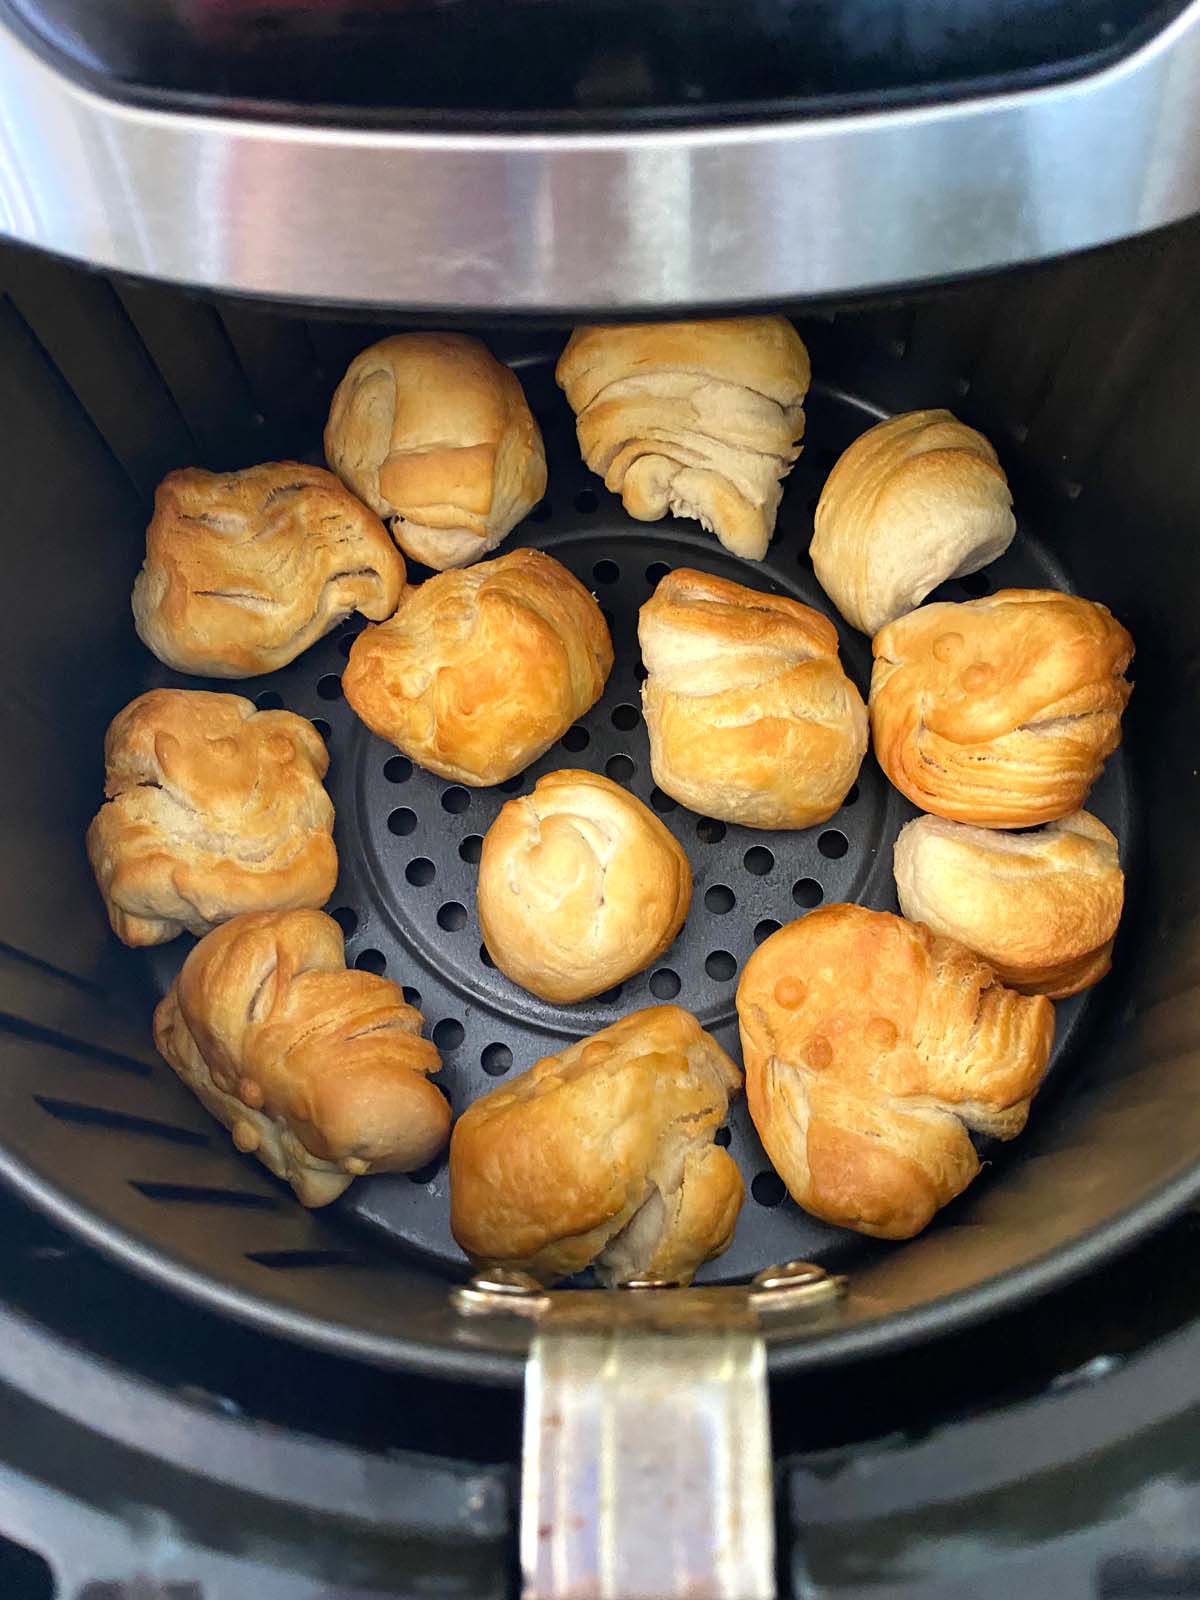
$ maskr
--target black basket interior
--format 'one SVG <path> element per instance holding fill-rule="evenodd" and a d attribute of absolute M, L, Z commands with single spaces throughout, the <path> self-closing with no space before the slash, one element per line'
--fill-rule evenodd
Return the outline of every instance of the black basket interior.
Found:
<path fill-rule="evenodd" d="M 775 1351 L 777 1363 L 828 1359 L 983 1311 L 1000 1296 L 1073 1269 L 1184 1201 L 1199 1186 L 1200 1112 L 1193 1107 L 1192 809 L 1196 616 L 1190 507 L 1200 502 L 1192 376 L 1200 324 L 1194 286 L 1200 235 L 1192 228 L 1086 260 L 892 307 L 801 322 L 815 368 L 805 453 L 787 485 L 778 536 L 764 564 L 741 564 L 692 523 L 633 524 L 579 462 L 569 412 L 551 380 L 562 333 L 491 333 L 493 348 L 518 365 L 547 435 L 549 497 L 513 538 L 550 550 L 596 591 L 612 622 L 618 662 L 603 700 L 540 763 L 499 791 L 469 791 L 422 773 L 360 726 L 341 697 L 340 672 L 356 623 L 347 624 L 283 672 L 245 683 L 247 695 L 315 717 L 329 738 L 342 874 L 330 907 L 346 931 L 349 957 L 413 989 L 447 1063 L 442 1080 L 456 1108 L 540 1055 L 641 1005 L 677 998 L 732 1046 L 734 974 L 759 939 L 823 898 L 892 906 L 890 842 L 911 811 L 868 758 L 855 791 L 830 823 L 805 833 L 765 834 L 700 819 L 653 790 L 639 711 L 635 613 L 663 569 L 687 563 L 796 596 L 831 613 L 806 558 L 814 500 L 837 452 L 880 414 L 944 403 L 994 438 L 1014 485 L 1021 530 L 1009 556 L 945 597 L 1011 584 L 1067 586 L 1112 605 L 1139 644 L 1128 739 L 1090 802 L 1121 838 L 1132 896 L 1113 977 L 1092 995 L 1060 1006 L 1055 1070 L 1027 1132 L 921 1240 L 897 1250 L 821 1226 L 784 1199 L 740 1104 L 727 1133 L 749 1189 L 734 1248 L 706 1274 L 719 1282 L 798 1255 L 849 1270 L 853 1289 L 837 1323 Z M 309 1215 L 255 1163 L 240 1156 L 153 1054 L 147 1016 L 189 941 L 134 956 L 111 940 L 82 852 L 83 829 L 99 801 L 102 733 L 114 711 L 148 683 L 175 682 L 136 641 L 127 605 L 153 485 L 173 465 L 231 466 L 317 450 L 325 405 L 346 361 L 381 330 L 133 288 L 13 252 L 0 258 L 0 364 L 10 569 L 3 853 L 0 1173 L 52 1212 L 140 1270 L 260 1324 L 378 1359 L 479 1376 L 513 1376 L 525 1331 L 464 1326 L 447 1308 L 446 1286 L 465 1267 L 448 1234 L 444 1162 L 418 1175 L 360 1181 L 329 1211 Z M 580 1007 L 550 1008 L 507 983 L 481 956 L 473 889 L 478 842 L 504 799 L 564 764 L 606 771 L 655 807 L 686 847 L 697 878 L 692 913 L 681 939 L 651 971 Z M 870 652 L 861 636 L 843 629 L 843 659 L 865 690 Z"/>

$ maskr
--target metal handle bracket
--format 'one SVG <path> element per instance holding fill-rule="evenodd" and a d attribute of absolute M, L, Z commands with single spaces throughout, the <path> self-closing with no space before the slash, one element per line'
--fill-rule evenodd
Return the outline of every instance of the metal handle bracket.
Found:
<path fill-rule="evenodd" d="M 776 1593 L 772 1474 L 764 1323 L 800 1322 L 830 1307 L 844 1293 L 846 1281 L 806 1262 L 791 1262 L 760 1272 L 748 1287 L 676 1288 L 654 1282 L 627 1286 L 626 1292 L 548 1291 L 525 1273 L 502 1267 L 482 1273 L 455 1292 L 456 1306 L 464 1316 L 518 1315 L 537 1324 L 527 1368 L 521 1524 L 523 1600 L 771 1600 Z"/>
<path fill-rule="evenodd" d="M 775 1593 L 771 1457 L 764 1343 L 754 1326 L 647 1330 L 621 1326 L 600 1330 L 554 1325 L 552 1317 L 536 1336 L 527 1370 L 521 1540 L 525 1600 L 675 1600 L 770 1600 Z"/>

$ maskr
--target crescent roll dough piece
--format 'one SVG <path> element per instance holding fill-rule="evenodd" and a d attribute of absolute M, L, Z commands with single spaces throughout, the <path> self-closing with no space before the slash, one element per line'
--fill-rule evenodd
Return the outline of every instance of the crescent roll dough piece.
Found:
<path fill-rule="evenodd" d="M 642 694 L 655 782 L 668 794 L 703 815 L 765 829 L 804 828 L 824 820 L 837 810 L 854 782 L 867 747 L 867 715 L 860 695 L 840 665 L 836 630 L 826 618 L 803 604 L 690 569 L 676 569 L 666 575 L 640 613 L 639 638 L 647 672 Z"/>
<path fill-rule="evenodd" d="M 404 1002 L 401 986 L 381 976 L 346 968 L 341 930 L 333 919 L 314 909 L 241 915 L 210 934 L 193 949 L 154 1016 L 155 1046 L 212 1115 L 230 1129 L 238 1149 L 254 1153 L 273 1173 L 289 1182 L 304 1205 L 321 1206 L 335 1199 L 358 1174 L 415 1170 L 433 1158 L 447 1141 L 451 1114 L 445 1097 L 427 1080 L 442 1064 L 434 1044 L 421 1037 L 422 1015 Z"/>
<path fill-rule="evenodd" d="M 465 566 L 491 552 L 542 497 L 547 483 L 543 442 L 518 378 L 477 340 L 457 333 L 394 335 L 364 350 L 350 365 L 334 395 L 324 437 L 326 459 L 337 475 L 391 527 L 396 542 L 407 555 L 437 570 Z"/>
<path fill-rule="evenodd" d="M 185 930 L 198 935 L 244 911 L 322 906 L 333 891 L 338 861 L 332 837 L 334 810 L 322 783 L 329 764 L 325 745 L 311 722 L 284 710 L 259 711 L 243 696 L 161 688 L 138 697 L 120 712 L 110 726 L 105 740 L 106 800 L 86 836 L 88 852 L 115 934 L 129 946 L 166 943 Z"/>
<path fill-rule="evenodd" d="M 1007 480 L 989 441 L 942 409 L 905 413 L 878 424 L 854 441 L 839 458 L 827 480 L 816 509 L 810 553 L 819 582 L 847 621 L 868 635 L 920 604 L 931 590 L 948 578 L 970 574 L 992 562 L 1007 549 L 1016 530 Z"/>
<path fill-rule="evenodd" d="M 607 778 L 584 771 L 563 770 L 540 777 L 531 795 L 508 801 L 489 829 L 483 841 L 478 892 L 481 931 L 494 963 L 515 982 L 548 1001 L 571 1002 L 595 995 L 650 965 L 670 946 L 682 926 L 690 903 L 692 879 L 687 856 L 668 829 L 640 800 Z"/>
<path fill-rule="evenodd" d="M 902 828 L 894 849 L 894 870 L 901 907 L 906 917 L 925 923 L 938 935 L 957 939 L 986 960 L 1003 982 L 1025 993 L 1041 993 L 1057 1000 L 1097 983 L 1109 971 L 1113 942 L 1123 907 L 1124 884 L 1115 837 L 1098 819 L 1081 810 L 1035 832 L 999 833 L 924 815 Z"/>
<path fill-rule="evenodd" d="M 900 1240 L 916 1234 L 975 1177 L 980 1165 L 967 1129 L 1008 1140 L 1020 1132 L 1048 1063 L 1054 1035 L 1054 1009 L 1045 997 L 1023 997 L 1002 986 L 988 967 L 966 948 L 894 915 L 844 903 L 818 909 L 771 935 L 751 956 L 738 983 L 737 1000 L 750 1112 L 765 1149 L 796 1202 L 816 1217 L 867 1234 Z"/>
<path fill-rule="evenodd" d="M 329 472 L 293 462 L 279 462 L 220 475 L 193 468 L 173 472 L 157 487 L 144 564 L 134 585 L 132 603 L 138 635 L 161 661 L 182 672 L 213 677 L 246 677 L 274 671 L 293 660 L 356 609 L 376 622 L 393 614 L 405 582 L 405 566 L 381 522 Z"/>
<path fill-rule="evenodd" d="M 875 638 L 870 710 L 876 757 L 892 783 L 922 809 L 954 820 L 995 828 L 1019 828 L 1052 821 L 1079 809 L 1121 737 L 1121 716 L 1133 688 L 1123 675 L 1134 653 L 1131 637 L 1103 605 L 1051 590 L 1005 590 L 976 601 L 927 605 L 887 625 Z"/>
<path fill-rule="evenodd" d="M 407 590 L 393 619 L 377 627 L 367 629 L 355 640 L 342 680 L 347 700 L 365 724 L 428 770 L 471 786 L 497 785 L 530 765 L 600 697 L 613 661 L 612 643 L 601 610 L 583 585 L 554 559 L 537 550 L 521 549 L 468 570 L 442 574 Z"/>
<path fill-rule="evenodd" d="M 581 327 L 574 331 L 558 363 L 557 378 L 575 414 L 582 457 L 637 520 L 651 521 L 672 514 L 697 520 L 736 555 L 761 560 L 772 536 L 784 478 L 799 455 L 804 426 L 803 401 L 811 379 L 807 350 L 793 326 L 783 317 L 769 316 L 651 324 Z"/>
<path fill-rule="evenodd" d="M 742 1081 L 737 1067 L 691 1014 L 672 1005 L 641 1010 L 535 1064 L 531 1069 L 471 1104 L 455 1125 L 450 1154 L 451 1227 L 455 1238 L 472 1260 L 521 1268 L 547 1284 L 594 1265 L 601 1281 L 613 1285 L 644 1277 L 686 1283 L 702 1263 L 726 1249 L 732 1237 L 743 1196 L 742 1178 L 727 1151 L 712 1142 Z"/>

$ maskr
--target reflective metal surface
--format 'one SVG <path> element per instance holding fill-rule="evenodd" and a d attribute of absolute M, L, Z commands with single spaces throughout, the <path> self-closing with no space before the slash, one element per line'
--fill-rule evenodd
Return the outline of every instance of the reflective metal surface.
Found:
<path fill-rule="evenodd" d="M 725 1291 L 731 1315 L 705 1325 L 669 1322 L 670 1296 L 659 1310 L 655 1330 L 626 1327 L 603 1330 L 572 1326 L 569 1314 L 552 1313 L 535 1339 L 526 1378 L 525 1442 L 520 1534 L 524 1600 L 770 1600 L 775 1593 L 774 1524 L 765 1347 L 743 1322 L 735 1297 Z"/>
<path fill-rule="evenodd" d="M 401 133 L 191 116 L 113 103 L 56 74 L 13 35 L 0 30 L 0 232 L 31 245 L 137 275 L 248 294 L 446 312 L 654 311 L 673 307 L 785 302 L 799 297 L 842 296 L 1000 267 L 1099 245 L 1200 211 L 1200 5 L 1198 0 L 1149 45 L 1101 74 L 1021 94 L 825 119 L 634 133 L 488 135 Z"/>

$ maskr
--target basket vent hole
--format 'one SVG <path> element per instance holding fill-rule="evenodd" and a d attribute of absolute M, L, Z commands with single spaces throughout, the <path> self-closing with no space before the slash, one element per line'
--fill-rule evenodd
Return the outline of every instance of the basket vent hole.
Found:
<path fill-rule="evenodd" d="M 467 913 L 465 908 L 462 904 L 455 902 L 448 902 L 440 907 L 437 913 L 437 923 L 445 931 L 455 932 L 460 931 L 465 927 L 467 920 Z"/>
<path fill-rule="evenodd" d="M 468 792 L 464 787 L 455 785 L 449 788 L 442 794 L 441 803 L 444 810 L 453 815 L 458 815 L 464 813 L 470 805 L 470 797 Z"/>
<path fill-rule="evenodd" d="M 350 1250 L 333 1249 L 323 1250 L 294 1249 L 245 1252 L 245 1259 L 274 1270 L 293 1270 L 307 1268 L 318 1268 L 354 1264 L 363 1265 L 368 1264 L 367 1258 Z"/>
<path fill-rule="evenodd" d="M 661 1001 L 673 1000 L 680 993 L 681 981 L 678 975 L 672 970 L 668 968 L 662 968 L 654 972 L 649 981 L 650 992 L 657 999 Z"/>
<path fill-rule="evenodd" d="M 605 769 L 608 777 L 614 782 L 624 784 L 634 775 L 636 768 L 634 761 L 626 754 L 618 754 L 611 757 L 608 761 Z"/>
<path fill-rule="evenodd" d="M 715 819 L 707 818 L 700 818 L 697 824 L 696 831 L 698 838 L 705 844 L 718 844 L 724 839 L 726 832 L 726 827 L 724 823 Z"/>
<path fill-rule="evenodd" d="M 324 741 L 328 742 L 332 733 L 332 728 L 329 722 L 322 718 L 315 717 L 311 719 L 312 725 L 316 730 Z"/>
<path fill-rule="evenodd" d="M 667 563 L 659 561 L 649 564 L 645 570 L 645 577 L 648 584 L 652 587 L 656 587 L 671 569 Z"/>
<path fill-rule="evenodd" d="M 344 938 L 350 938 L 355 932 L 358 926 L 358 915 L 352 908 L 343 906 L 334 909 L 331 915 L 341 928 Z"/>
<path fill-rule="evenodd" d="M 524 774 L 520 773 L 502 782 L 496 787 L 502 792 L 509 795 L 517 794 L 522 788 L 524 781 Z"/>
<path fill-rule="evenodd" d="M 444 1018 L 436 1024 L 433 1030 L 433 1040 L 439 1050 L 452 1051 L 460 1046 L 465 1036 L 465 1030 L 460 1022 L 452 1018 Z"/>
<path fill-rule="evenodd" d="M 342 684 L 340 674 L 329 673 L 322 676 L 317 682 L 317 695 L 325 701 L 336 701 L 342 697 Z"/>
<path fill-rule="evenodd" d="M 756 924 L 753 933 L 754 942 L 756 946 L 762 943 L 774 933 L 778 931 L 781 925 L 777 920 L 768 918 L 762 920 Z"/>
<path fill-rule="evenodd" d="M 528 520 L 538 523 L 543 523 L 549 520 L 553 513 L 552 502 L 544 499 L 531 510 Z"/>
<path fill-rule="evenodd" d="M 705 970 L 711 979 L 721 982 L 727 981 L 733 977 L 737 969 L 736 959 L 728 951 L 718 950 L 709 953 L 705 961 Z"/>
<path fill-rule="evenodd" d="M 612 724 L 618 731 L 627 732 L 635 728 L 639 720 L 639 714 L 635 706 L 626 703 L 616 706 L 611 715 Z"/>
<path fill-rule="evenodd" d="M 851 786 L 851 787 L 842 803 L 844 809 L 850 807 L 856 804 L 860 797 L 860 790 L 857 783 Z"/>
<path fill-rule="evenodd" d="M 987 575 L 983 572 L 976 572 L 965 576 L 960 580 L 963 591 L 971 598 L 978 598 L 987 595 L 991 589 L 991 584 Z"/>
<path fill-rule="evenodd" d="M 618 984 L 604 991 L 595 997 L 597 1004 L 604 1005 L 614 1004 L 619 1000 L 622 993 L 622 985 Z"/>
<path fill-rule="evenodd" d="M 459 844 L 459 854 L 461 859 L 470 864 L 476 864 L 480 861 L 483 841 L 482 836 L 478 835 L 469 835 Z"/>
<path fill-rule="evenodd" d="M 357 969 L 380 975 L 385 973 L 387 964 L 385 954 L 377 949 L 369 948 L 363 950 L 356 956 L 354 964 Z"/>
<path fill-rule="evenodd" d="M 206 1148 L 211 1142 L 208 1134 L 140 1116 L 41 1095 L 33 1095 L 34 1100 L 47 1114 L 64 1123 L 102 1127 L 154 1137 L 172 1143 Z"/>
<path fill-rule="evenodd" d="M 763 846 L 755 846 L 747 850 L 743 858 L 743 864 L 746 870 L 753 875 L 761 877 L 770 873 L 775 863 L 775 858 L 771 850 Z"/>
<path fill-rule="evenodd" d="M 393 835 L 404 837 L 412 834 L 416 830 L 418 820 L 414 811 L 408 808 L 398 808 L 390 813 L 387 824 L 389 830 Z"/>
<path fill-rule="evenodd" d="M 768 1208 L 774 1208 L 781 1204 L 786 1194 L 786 1188 L 779 1176 L 773 1171 L 762 1171 L 755 1175 L 751 1184 L 751 1195 L 758 1205 Z"/>
<path fill-rule="evenodd" d="M 495 970 L 495 963 L 487 949 L 486 945 L 481 943 L 479 950 L 479 955 L 481 963 L 485 968 Z"/>
<path fill-rule="evenodd" d="M 727 885 L 713 885 L 705 892 L 705 906 L 708 911 L 717 915 L 724 915 L 733 909 L 736 903 L 736 898 L 732 890 Z"/>
<path fill-rule="evenodd" d="M 722 1126 L 716 1130 L 714 1137 L 714 1144 L 722 1148 L 728 1148 L 731 1142 L 732 1135 L 731 1130 L 728 1126 Z"/>
<path fill-rule="evenodd" d="M 654 809 L 661 814 L 668 814 L 677 808 L 677 803 L 674 799 L 655 785 L 651 794 L 651 803 Z"/>
<path fill-rule="evenodd" d="M 276 1197 L 252 1192 L 215 1187 L 148 1181 L 129 1180 L 131 1187 L 146 1197 L 158 1201 L 222 1206 L 232 1208 L 276 1211 L 280 1208 L 280 1202 Z"/>
<path fill-rule="evenodd" d="M 797 905 L 805 909 L 811 909 L 820 904 L 823 898 L 823 888 L 816 880 L 809 878 L 801 878 L 792 886 L 792 898 Z"/>
<path fill-rule="evenodd" d="M 565 749 L 572 754 L 577 754 L 586 749 L 590 742 L 590 736 L 586 728 L 578 723 L 569 728 L 561 741 Z"/>
<path fill-rule="evenodd" d="M 481 1054 L 481 1064 L 485 1073 L 491 1076 L 501 1076 L 508 1072 L 512 1065 L 513 1057 L 511 1049 L 502 1043 L 496 1042 L 485 1046 Z"/>
<path fill-rule="evenodd" d="M 413 986 L 405 985 L 402 990 L 405 1003 L 417 1010 L 421 1009 L 422 997 L 420 991 Z"/>
<path fill-rule="evenodd" d="M 12 1600 L 55 1600 L 62 1592 L 49 1565 L 40 1555 L 4 1536 L 0 1536 L 0 1594 L 10 1596 Z M 97 1585 L 88 1583 L 78 1592 L 82 1600 L 106 1600 Z M 46 1255 L 39 1255 L 38 1259 L 47 1259 Z"/>
<path fill-rule="evenodd" d="M 282 709 L 284 705 L 283 697 L 275 690 L 264 690 L 255 696 L 255 703 L 259 710 L 267 710 Z"/>
<path fill-rule="evenodd" d="M 595 581 L 600 584 L 610 584 L 617 581 L 620 576 L 620 569 L 617 563 L 607 558 L 596 563 L 592 570 L 592 575 Z"/>
<path fill-rule="evenodd" d="M 421 887 L 427 886 L 433 882 L 436 876 L 436 869 L 432 860 L 424 857 L 419 857 L 410 861 L 405 870 L 405 875 L 408 882 L 414 886 Z"/>
<path fill-rule="evenodd" d="M 581 514 L 591 514 L 597 510 L 599 502 L 596 493 L 589 489 L 585 489 L 576 494 L 573 501 L 574 507 Z"/>
<path fill-rule="evenodd" d="M 384 768 L 384 774 L 387 780 L 397 784 L 406 782 L 411 778 L 413 770 L 413 763 L 405 756 L 394 756 L 387 761 Z"/>
<path fill-rule="evenodd" d="M 821 854 L 828 859 L 839 859 L 845 856 L 849 847 L 849 842 L 846 835 L 837 830 L 827 830 L 821 834 L 818 840 L 818 849 Z"/>

